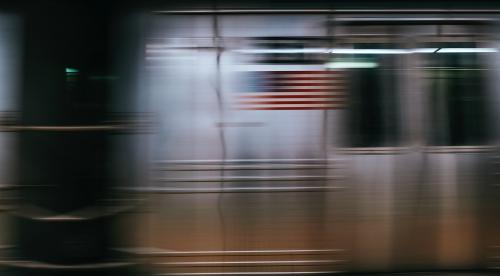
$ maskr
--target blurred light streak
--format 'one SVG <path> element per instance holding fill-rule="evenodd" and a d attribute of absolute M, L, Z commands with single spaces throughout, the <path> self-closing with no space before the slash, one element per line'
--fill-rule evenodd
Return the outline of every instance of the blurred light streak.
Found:
<path fill-rule="evenodd" d="M 319 53 L 325 54 L 329 53 L 334 54 L 401 54 L 424 53 L 487 53 L 498 52 L 497 48 L 427 48 L 405 49 L 359 49 L 337 48 L 328 49 L 324 48 L 307 48 L 303 49 L 245 49 L 235 50 L 235 52 L 247 54 L 283 54 L 306 53 Z"/>
<path fill-rule="evenodd" d="M 334 48 L 329 51 L 330 53 L 337 54 L 407 54 L 412 53 L 412 50 L 400 49 L 346 49 Z"/>
<path fill-rule="evenodd" d="M 492 53 L 497 52 L 499 51 L 495 48 L 442 48 L 438 50 L 437 53 Z"/>
<path fill-rule="evenodd" d="M 329 69 L 344 69 L 363 68 L 374 68 L 378 67 L 378 63 L 374 62 L 331 62 L 325 64 L 325 67 Z"/>

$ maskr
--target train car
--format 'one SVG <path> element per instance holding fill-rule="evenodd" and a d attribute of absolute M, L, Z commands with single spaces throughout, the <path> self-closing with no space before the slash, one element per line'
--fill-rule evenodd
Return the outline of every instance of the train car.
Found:
<path fill-rule="evenodd" d="M 161 12 L 147 17 L 138 79 L 143 90 L 141 108 L 153 114 L 156 130 L 149 137 L 144 160 L 151 163 L 150 182 L 131 187 L 148 200 L 147 211 L 133 216 L 137 224 L 132 243 L 126 245 L 149 262 L 156 271 L 173 275 L 287 275 L 328 274 L 336 272 L 374 272 L 494 269 L 499 240 L 495 240 L 496 184 L 498 114 L 494 108 L 500 99 L 497 81 L 498 59 L 497 17 L 493 14 L 464 11 L 268 11 L 214 11 Z"/>

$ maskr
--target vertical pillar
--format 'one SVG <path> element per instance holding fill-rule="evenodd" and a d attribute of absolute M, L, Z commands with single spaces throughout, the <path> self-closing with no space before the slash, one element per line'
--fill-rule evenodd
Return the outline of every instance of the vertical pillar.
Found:
<path fill-rule="evenodd" d="M 118 260 L 110 248 L 113 237 L 111 229 L 113 216 L 108 216 L 105 201 L 111 197 L 111 142 L 110 133 L 113 129 L 107 122 L 109 118 L 110 94 L 110 55 L 111 1 L 72 1 L 32 1 L 24 10 L 24 46 L 20 124 L 19 131 L 19 164 L 18 168 L 19 204 L 14 212 L 16 239 L 15 260 L 11 263 L 17 273 L 24 275 L 72 275 L 77 274 L 94 275 L 115 273 L 122 275 L 119 271 L 127 265 Z"/>

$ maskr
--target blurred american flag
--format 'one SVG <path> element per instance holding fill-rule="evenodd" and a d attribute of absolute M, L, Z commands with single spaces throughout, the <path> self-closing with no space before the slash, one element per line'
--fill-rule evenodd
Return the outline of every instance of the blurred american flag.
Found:
<path fill-rule="evenodd" d="M 345 73 L 340 70 L 335 71 L 323 70 L 296 70 L 292 71 L 254 71 L 246 72 L 248 81 L 245 86 L 244 91 L 237 94 L 237 108 L 245 110 L 312 110 L 339 109 L 345 107 L 346 101 L 345 84 Z"/>

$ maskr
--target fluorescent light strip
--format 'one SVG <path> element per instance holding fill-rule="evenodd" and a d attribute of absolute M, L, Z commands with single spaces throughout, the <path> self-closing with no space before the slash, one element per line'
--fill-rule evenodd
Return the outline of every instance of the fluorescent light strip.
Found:
<path fill-rule="evenodd" d="M 415 48 L 417 49 L 413 49 L 412 48 L 411 53 L 435 53 L 437 52 L 439 48 Z"/>
<path fill-rule="evenodd" d="M 427 48 L 405 49 L 360 49 L 338 48 L 327 49 L 325 48 L 308 48 L 304 49 L 246 49 L 236 50 L 236 52 L 250 54 L 282 54 L 305 53 L 321 53 L 325 54 L 329 53 L 336 54 L 400 54 L 423 53 L 493 53 L 499 51 L 495 48 Z"/>
<path fill-rule="evenodd" d="M 442 48 L 438 50 L 437 53 L 492 53 L 497 52 L 499 51 L 495 48 Z"/>
<path fill-rule="evenodd" d="M 337 54 L 406 54 L 411 52 L 410 50 L 400 49 L 332 49 L 331 48 L 330 53 Z"/>
<path fill-rule="evenodd" d="M 325 63 L 325 67 L 329 69 L 344 69 L 363 68 L 375 68 L 379 66 L 376 62 L 331 62 L 326 64 Z"/>

